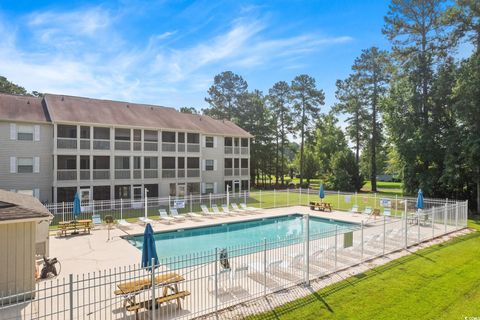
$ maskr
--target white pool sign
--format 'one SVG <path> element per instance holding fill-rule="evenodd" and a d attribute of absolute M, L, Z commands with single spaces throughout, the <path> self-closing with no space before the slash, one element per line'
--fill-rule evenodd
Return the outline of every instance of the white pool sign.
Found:
<path fill-rule="evenodd" d="M 174 200 L 174 208 L 180 209 L 185 208 L 185 200 Z"/>

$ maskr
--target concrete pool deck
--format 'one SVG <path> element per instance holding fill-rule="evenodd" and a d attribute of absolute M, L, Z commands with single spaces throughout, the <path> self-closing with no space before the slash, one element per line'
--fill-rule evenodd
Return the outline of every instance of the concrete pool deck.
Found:
<path fill-rule="evenodd" d="M 132 223 L 129 229 L 121 229 L 114 225 L 110 231 L 110 240 L 108 228 L 103 225 L 92 230 L 90 234 L 83 234 L 58 237 L 56 232 L 51 231 L 50 244 L 50 256 L 58 258 L 62 264 L 61 277 L 70 274 L 79 274 L 138 264 L 141 259 L 141 251 L 121 237 L 129 235 L 143 234 L 145 225 L 138 223 Z M 182 221 L 173 221 L 169 224 L 164 221 L 155 220 L 152 226 L 155 232 L 169 231 L 173 230 L 214 225 L 221 223 L 237 222 L 279 216 L 296 213 L 347 222 L 360 223 L 367 220 L 367 216 L 340 211 L 327 212 L 313 211 L 307 206 L 294 206 L 289 207 L 270 209 L 262 209 L 257 213 L 244 213 L 226 216 L 221 216 L 197 218 L 187 218 Z"/>

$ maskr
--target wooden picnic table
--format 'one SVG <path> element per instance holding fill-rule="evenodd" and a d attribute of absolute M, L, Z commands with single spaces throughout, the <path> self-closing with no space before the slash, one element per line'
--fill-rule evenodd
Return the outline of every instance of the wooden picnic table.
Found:
<path fill-rule="evenodd" d="M 120 295 L 124 297 L 124 308 L 128 311 L 135 311 L 135 318 L 138 319 L 138 311 L 143 308 L 147 309 L 151 308 L 153 301 L 148 299 L 143 301 L 137 302 L 135 296 L 153 287 L 152 286 L 152 278 L 144 278 L 124 283 L 121 283 L 117 285 L 118 290 L 113 291 L 115 295 Z M 179 310 L 181 307 L 181 303 L 180 299 L 184 299 L 186 296 L 190 295 L 190 291 L 179 291 L 178 286 L 179 283 L 186 279 L 184 277 L 175 273 L 166 273 L 155 277 L 155 286 L 163 287 L 162 296 L 155 299 L 155 303 L 159 304 L 173 300 L 177 300 L 177 306 Z M 169 294 L 168 289 L 173 293 Z"/>
<path fill-rule="evenodd" d="M 59 222 L 59 228 L 61 232 L 61 235 L 65 235 L 66 236 L 68 231 L 71 230 L 73 234 L 74 233 L 78 231 L 79 229 L 83 229 L 84 234 L 85 233 L 90 233 L 91 225 L 91 220 L 87 219 L 83 219 L 85 220 L 75 220 Z"/>
<path fill-rule="evenodd" d="M 310 205 L 310 209 L 313 210 L 317 209 L 321 211 L 328 211 L 332 212 L 332 208 L 331 203 L 325 202 L 310 202 L 309 205 Z"/>

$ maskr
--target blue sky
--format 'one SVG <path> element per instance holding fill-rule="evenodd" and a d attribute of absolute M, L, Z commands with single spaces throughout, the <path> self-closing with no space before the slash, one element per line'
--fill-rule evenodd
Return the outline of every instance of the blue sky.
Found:
<path fill-rule="evenodd" d="M 176 107 L 189 106 L 200 108 L 207 106 L 203 99 L 216 74 L 228 69 L 241 75 L 247 80 L 250 90 L 259 89 L 265 92 L 276 82 L 282 80 L 291 81 L 296 75 L 306 73 L 316 78 L 318 86 L 326 92 L 326 112 L 334 101 L 335 81 L 346 77 L 354 60 L 362 49 L 372 46 L 387 48 L 388 44 L 381 32 L 389 1 L 281 1 L 120 1 L 104 2 L 72 1 L 0 1 L 0 74 L 30 90 L 155 104 Z"/>

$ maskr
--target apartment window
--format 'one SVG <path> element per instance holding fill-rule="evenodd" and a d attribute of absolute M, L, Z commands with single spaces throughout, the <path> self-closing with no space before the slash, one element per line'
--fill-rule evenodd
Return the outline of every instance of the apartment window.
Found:
<path fill-rule="evenodd" d="M 130 129 L 121 129 L 117 128 L 116 130 L 115 128 L 115 140 L 126 141 L 130 141 Z"/>
<path fill-rule="evenodd" d="M 248 168 L 248 159 L 241 159 L 241 168 Z"/>
<path fill-rule="evenodd" d="M 33 158 L 18 158 L 17 161 L 17 172 L 20 173 L 33 173 Z"/>
<path fill-rule="evenodd" d="M 214 183 L 205 183 L 205 192 L 206 194 L 213 193 L 214 193 Z"/>
<path fill-rule="evenodd" d="M 169 195 L 172 196 L 176 196 L 176 184 L 174 183 L 170 183 L 169 188 Z"/>
<path fill-rule="evenodd" d="M 213 171 L 214 169 L 214 160 L 205 160 L 205 170 L 208 171 Z"/>
<path fill-rule="evenodd" d="M 75 170 L 76 168 L 76 156 L 64 155 L 61 155 L 57 156 L 57 168 L 60 170 Z"/>
<path fill-rule="evenodd" d="M 141 141 L 141 130 L 137 129 L 136 129 L 134 130 L 133 131 L 133 140 L 136 141 Z"/>
<path fill-rule="evenodd" d="M 214 137 L 207 137 L 209 136 L 205 137 L 205 147 L 208 148 L 213 148 L 214 146 Z"/>
<path fill-rule="evenodd" d="M 93 186 L 93 200 L 110 200 L 110 186 Z"/>
<path fill-rule="evenodd" d="M 185 158 L 183 157 L 178 157 L 177 159 L 178 169 L 184 169 L 185 167 Z"/>
<path fill-rule="evenodd" d="M 239 138 L 235 138 L 234 141 L 234 146 L 237 147 L 239 146 Z"/>
<path fill-rule="evenodd" d="M 75 187 L 58 187 L 57 190 L 57 203 L 66 202 L 72 202 L 74 198 L 75 193 L 77 192 L 77 188 Z"/>
<path fill-rule="evenodd" d="M 200 194 L 200 183 L 187 183 L 187 193 L 190 194 Z"/>
<path fill-rule="evenodd" d="M 109 156 L 94 156 L 93 159 L 93 165 L 94 169 L 109 169 L 110 167 L 110 160 Z"/>
<path fill-rule="evenodd" d="M 110 138 L 110 130 L 109 128 L 99 127 L 95 127 L 94 130 L 94 139 L 109 140 Z"/>
<path fill-rule="evenodd" d="M 131 197 L 131 190 L 130 185 L 117 185 L 119 186 L 115 186 L 115 199 L 130 199 Z"/>
<path fill-rule="evenodd" d="M 80 169 L 85 170 L 90 169 L 90 157 L 88 156 L 80 156 Z"/>
<path fill-rule="evenodd" d="M 119 156 L 115 157 L 115 169 L 123 170 L 128 169 L 130 168 L 129 163 L 130 163 L 129 159 L 130 161 L 129 157 L 125 156 Z"/>
<path fill-rule="evenodd" d="M 137 156 L 136 155 L 133 159 L 133 169 L 137 170 L 140 169 L 141 169 L 141 157 Z"/>
<path fill-rule="evenodd" d="M 175 169 L 175 157 L 163 157 L 162 160 L 162 169 Z"/>
<path fill-rule="evenodd" d="M 34 133 L 34 128 L 33 126 L 23 125 L 19 125 L 17 128 L 17 140 L 32 141 L 33 141 Z"/>
<path fill-rule="evenodd" d="M 240 159 L 236 158 L 234 160 L 234 168 L 239 168 L 239 160 Z"/>
<path fill-rule="evenodd" d="M 241 147 L 248 147 L 248 139 L 246 138 L 242 138 L 241 141 Z"/>
<path fill-rule="evenodd" d="M 144 160 L 144 169 L 157 169 L 158 167 L 158 161 L 157 157 L 145 157 Z"/>
<path fill-rule="evenodd" d="M 232 146 L 232 138 L 230 137 L 225 137 L 224 141 L 224 145 L 227 146 Z"/>
<path fill-rule="evenodd" d="M 68 125 L 58 125 L 57 128 L 57 136 L 60 138 L 72 138 L 72 139 L 77 137 L 77 128 L 76 126 Z"/>
<path fill-rule="evenodd" d="M 80 129 L 80 138 L 83 139 L 90 139 L 90 127 L 86 126 L 81 126 Z"/>
<path fill-rule="evenodd" d="M 199 144 L 199 134 L 197 133 L 188 133 L 187 136 L 187 143 L 195 144 Z"/>
<path fill-rule="evenodd" d="M 185 143 L 185 133 L 181 132 L 179 132 L 178 135 L 178 143 Z"/>
<path fill-rule="evenodd" d="M 149 191 L 148 192 L 147 196 L 150 198 L 155 198 L 159 196 L 158 190 L 158 184 L 145 184 L 144 187 L 145 188 Z"/>
<path fill-rule="evenodd" d="M 232 168 L 232 166 L 233 162 L 231 158 L 225 158 L 224 161 L 224 167 L 227 168 Z"/>
<path fill-rule="evenodd" d="M 163 132 L 162 133 L 162 142 L 171 143 L 175 143 L 176 139 L 175 138 L 175 132 L 169 132 L 165 131 Z"/>
<path fill-rule="evenodd" d="M 144 133 L 144 141 L 149 142 L 157 142 L 158 140 L 158 135 L 157 131 L 145 130 Z"/>
<path fill-rule="evenodd" d="M 196 169 L 200 168 L 200 163 L 199 158 L 198 158 L 191 157 L 187 158 L 187 168 L 192 169 Z"/>

